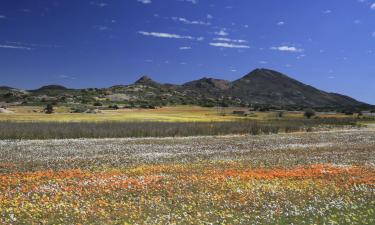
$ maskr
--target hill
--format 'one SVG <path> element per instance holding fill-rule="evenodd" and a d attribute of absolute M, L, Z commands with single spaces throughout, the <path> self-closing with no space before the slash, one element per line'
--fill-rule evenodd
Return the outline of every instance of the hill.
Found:
<path fill-rule="evenodd" d="M 326 92 L 305 84 L 277 71 L 266 69 L 256 69 L 243 77 L 234 81 L 230 81 L 206 77 L 180 85 L 159 83 L 147 76 L 143 76 L 134 83 L 129 85 L 117 85 L 107 88 L 69 89 L 63 86 L 57 85 L 52 85 L 44 86 L 36 90 L 27 91 L 21 91 L 17 89 L 6 87 L 0 87 L 0 102 L 14 103 L 28 105 L 39 105 L 48 102 L 53 102 L 57 104 L 72 105 L 83 105 L 87 106 L 100 105 L 111 105 L 115 104 L 130 107 L 152 108 L 157 106 L 176 105 L 225 106 L 255 106 L 279 109 L 302 109 L 307 107 L 325 109 L 350 109 L 355 110 L 372 108 L 372 106 L 356 100 L 350 97 L 340 94 Z"/>
<path fill-rule="evenodd" d="M 256 69 L 244 77 L 233 82 L 230 90 L 230 94 L 252 104 L 265 104 L 281 106 L 303 106 L 316 108 L 319 107 L 354 107 L 363 105 L 365 104 L 347 96 L 326 92 L 300 82 L 285 75 L 279 72 L 267 69 Z"/>

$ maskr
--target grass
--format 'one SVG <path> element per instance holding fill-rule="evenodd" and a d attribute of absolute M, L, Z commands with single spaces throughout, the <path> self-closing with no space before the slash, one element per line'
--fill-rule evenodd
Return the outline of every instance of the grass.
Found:
<path fill-rule="evenodd" d="M 91 114 L 79 113 L 77 114 L 69 113 L 70 108 L 62 107 L 56 107 L 56 113 L 49 115 L 41 113 L 42 109 L 41 107 L 14 107 L 9 109 L 15 113 L 13 114 L 0 114 L 0 121 L 33 122 L 114 122 L 142 122 L 146 121 L 161 122 L 220 122 L 242 120 L 246 117 L 233 115 L 232 112 L 235 110 L 248 110 L 244 108 L 226 108 L 222 109 L 212 108 L 207 108 L 195 106 L 179 106 L 177 107 L 167 107 L 156 109 L 132 109 L 110 110 L 103 110 L 102 113 L 96 114 Z M 276 112 L 257 112 L 249 116 L 251 119 L 260 120 L 276 119 Z M 299 112 L 290 112 L 285 114 L 285 119 L 299 119 L 303 118 L 303 113 Z M 347 116 L 339 114 L 332 115 L 328 114 L 322 114 L 318 117 L 327 118 L 353 118 L 353 116 Z"/>
<path fill-rule="evenodd" d="M 327 118 L 325 119 L 296 119 L 274 120 L 263 121 L 249 120 L 222 122 L 126 122 L 100 122 L 96 123 L 80 122 L 71 123 L 61 122 L 0 122 L 0 139 L 54 139 L 77 138 L 112 138 L 135 137 L 165 137 L 188 136 L 215 135 L 242 134 L 253 134 L 251 135 L 285 132 L 287 133 L 301 131 L 309 131 L 336 126 L 356 126 L 357 120 L 351 119 L 337 119 Z"/>
<path fill-rule="evenodd" d="M 111 110 L 105 110 L 97 114 L 89 114 L 81 113 L 77 114 L 69 113 L 68 108 L 57 108 L 57 113 L 49 115 L 41 113 L 40 114 L 41 108 L 18 107 L 9 109 L 15 112 L 14 114 L 0 114 L 0 121 L 16 121 L 59 122 L 87 122 L 120 121 L 127 121 L 138 122 L 143 121 L 166 122 L 206 122 L 215 121 L 219 122 L 224 121 L 231 121 L 241 119 L 240 117 L 232 115 L 224 116 L 220 116 L 215 109 L 209 108 L 197 107 L 191 106 L 193 107 L 168 107 L 150 110 L 151 109 L 133 109 Z"/>

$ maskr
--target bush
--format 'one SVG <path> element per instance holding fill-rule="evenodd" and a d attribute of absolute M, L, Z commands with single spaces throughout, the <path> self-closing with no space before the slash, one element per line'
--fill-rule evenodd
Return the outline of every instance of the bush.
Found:
<path fill-rule="evenodd" d="M 112 105 L 108 107 L 109 109 L 118 110 L 119 109 L 118 105 Z"/>
<path fill-rule="evenodd" d="M 312 109 L 306 109 L 304 112 L 304 116 L 309 119 L 316 115 L 315 111 Z"/>
<path fill-rule="evenodd" d="M 53 105 L 51 104 L 47 104 L 47 105 L 44 110 L 45 113 L 48 114 L 52 114 L 54 111 Z"/>
<path fill-rule="evenodd" d="M 276 117 L 281 118 L 284 116 L 284 111 L 279 111 L 278 113 L 277 111 Z"/>
<path fill-rule="evenodd" d="M 81 107 L 77 107 L 71 108 L 71 113 L 84 113 L 88 110 L 90 109 L 88 108 L 83 106 Z"/>
<path fill-rule="evenodd" d="M 102 103 L 98 102 L 96 102 L 92 105 L 94 106 L 98 106 L 96 107 L 101 106 L 102 106 Z"/>

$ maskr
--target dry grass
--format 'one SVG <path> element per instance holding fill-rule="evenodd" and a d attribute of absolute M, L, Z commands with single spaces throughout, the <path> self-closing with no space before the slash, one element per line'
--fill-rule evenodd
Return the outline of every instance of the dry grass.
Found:
<path fill-rule="evenodd" d="M 87 114 L 83 113 L 75 114 L 69 113 L 69 108 L 63 107 L 56 107 L 54 114 L 48 115 L 41 113 L 42 109 L 41 107 L 15 107 L 9 109 L 16 113 L 12 114 L 0 114 L 0 121 L 39 122 L 97 122 L 110 121 L 139 122 L 143 121 L 166 122 L 219 122 L 241 120 L 245 117 L 233 115 L 232 112 L 236 110 L 248 110 L 245 108 L 226 108 L 222 109 L 212 108 L 207 108 L 195 106 L 179 106 L 177 107 L 167 107 L 156 109 L 124 109 L 113 111 L 115 110 L 103 110 L 102 113 L 96 114 Z M 276 119 L 277 112 L 257 112 L 249 116 L 251 119 L 262 120 Z M 303 113 L 299 112 L 289 112 L 284 114 L 284 118 L 289 119 L 299 119 L 303 117 Z M 324 118 L 353 118 L 353 116 L 347 116 L 339 114 L 332 115 L 330 114 L 320 114 L 319 117 Z"/>

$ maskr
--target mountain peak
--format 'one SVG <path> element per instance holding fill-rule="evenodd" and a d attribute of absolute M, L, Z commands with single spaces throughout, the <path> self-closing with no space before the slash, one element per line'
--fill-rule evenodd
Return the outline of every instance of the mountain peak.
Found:
<path fill-rule="evenodd" d="M 10 90 L 14 89 L 14 88 L 6 86 L 0 86 L 0 90 Z"/>
<path fill-rule="evenodd" d="M 218 79 L 206 77 L 201 78 L 201 79 L 189 82 L 184 84 L 184 86 L 189 87 L 201 88 L 205 89 L 209 90 L 207 89 L 213 88 L 223 90 L 229 89 L 230 85 L 230 82 L 225 80 Z"/>
<path fill-rule="evenodd" d="M 159 84 L 148 76 L 146 75 L 144 76 L 143 76 L 135 82 L 135 84 L 142 85 L 157 85 Z"/>
<path fill-rule="evenodd" d="M 252 71 L 243 78 L 258 77 L 262 77 L 275 78 L 280 77 L 289 78 L 289 77 L 281 73 L 270 69 L 262 68 L 258 68 Z"/>

